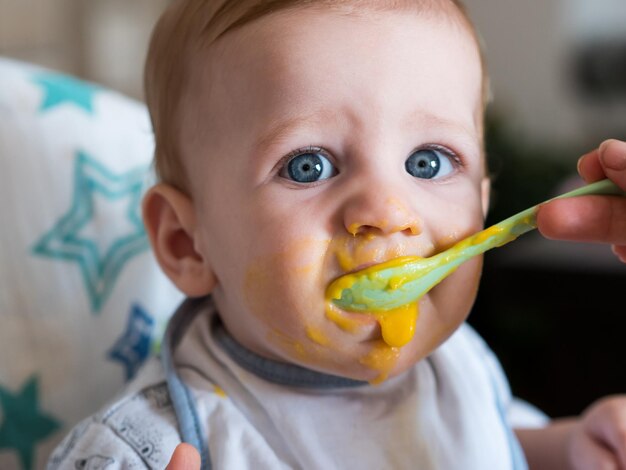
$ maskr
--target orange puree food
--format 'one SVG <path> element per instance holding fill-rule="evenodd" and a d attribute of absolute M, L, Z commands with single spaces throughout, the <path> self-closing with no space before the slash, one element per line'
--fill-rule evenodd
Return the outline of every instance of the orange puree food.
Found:
<path fill-rule="evenodd" d="M 398 347 L 404 346 L 412 339 L 418 314 L 418 302 L 414 302 L 395 309 L 364 312 L 358 313 L 374 316 L 378 321 L 381 327 L 383 339 L 389 346 Z M 346 331 L 354 331 L 356 327 L 355 323 L 351 321 L 341 314 L 339 309 L 333 304 L 332 300 L 336 294 L 340 295 L 342 290 L 351 286 L 349 275 L 342 277 L 346 284 L 340 282 L 332 286 L 336 289 L 328 289 L 326 297 L 326 316 L 337 324 L 341 328 Z"/>
<path fill-rule="evenodd" d="M 381 328 L 382 340 L 376 343 L 368 354 L 361 359 L 361 363 L 379 373 L 373 384 L 385 380 L 396 361 L 399 354 L 399 348 L 408 343 L 413 337 L 418 313 L 417 301 L 392 310 L 359 312 L 357 314 L 368 315 L 375 318 Z M 358 272 L 360 276 L 371 270 L 372 276 L 383 266 L 398 265 L 409 260 L 420 259 L 416 257 L 405 256 L 401 247 L 397 247 L 392 250 L 382 250 L 368 244 L 374 237 L 364 236 L 359 244 L 350 239 L 336 239 L 332 244 L 332 250 L 340 267 L 345 271 L 353 270 L 359 266 L 374 259 L 392 256 L 392 260 Z M 333 299 L 340 296 L 343 289 L 351 287 L 356 281 L 357 277 L 349 274 L 340 277 L 333 282 L 326 291 L 325 304 L 326 317 L 344 331 L 351 333 L 357 331 L 362 324 L 355 315 L 346 315 L 344 311 L 333 303 Z M 307 331 L 308 338 L 315 343 L 323 345 L 327 341 L 319 336 L 319 332 L 309 329 Z M 403 279 L 398 278 L 391 281 L 390 286 L 395 283 L 399 286 L 403 283 Z"/>
<path fill-rule="evenodd" d="M 381 327 L 382 335 L 384 342 L 390 346 L 395 347 L 401 347 L 408 343 L 412 338 L 414 334 L 415 326 L 418 315 L 418 307 L 417 302 L 408 304 L 395 309 L 381 312 L 373 312 Z"/>
<path fill-rule="evenodd" d="M 376 318 L 381 327 L 383 341 L 379 341 L 368 354 L 361 359 L 362 364 L 373 370 L 378 371 L 378 376 L 370 382 L 374 384 L 384 381 L 395 364 L 399 354 L 399 348 L 409 342 L 413 336 L 418 313 L 417 303 L 413 303 L 394 310 L 367 313 Z M 332 321 L 341 329 L 348 332 L 356 332 L 360 323 L 341 313 L 341 309 L 332 303 L 331 298 L 326 298 L 326 317 Z M 315 331 L 308 329 L 307 333 L 310 339 L 318 344 L 323 344 L 325 338 L 320 338 Z"/>
<path fill-rule="evenodd" d="M 418 316 L 418 301 L 388 310 L 374 310 L 357 313 L 372 316 L 378 321 L 381 329 L 382 341 L 375 345 L 368 355 L 362 358 L 361 363 L 366 366 L 380 373 L 371 383 L 378 383 L 384 381 L 395 364 L 399 354 L 399 348 L 407 344 L 413 337 Z M 326 292 L 326 316 L 343 330 L 350 332 L 356 330 L 357 322 L 342 314 L 342 310 L 331 301 L 341 296 L 343 289 L 351 287 L 358 278 L 354 275 L 347 274 L 332 282 Z M 358 272 L 361 276 L 365 274 L 375 276 L 377 271 L 384 267 L 399 265 L 411 260 L 416 260 L 420 258 L 403 256 Z M 406 280 L 402 278 L 389 280 L 389 288 L 394 289 L 400 287 Z"/>
<path fill-rule="evenodd" d="M 391 347 L 380 340 L 372 349 L 369 354 L 362 358 L 361 363 L 371 369 L 379 372 L 378 376 L 369 383 L 377 384 L 382 382 L 387 379 L 389 373 L 397 361 L 399 354 L 399 348 L 395 347 Z"/>
<path fill-rule="evenodd" d="M 361 314 L 373 315 L 379 322 L 385 343 L 393 347 L 402 347 L 412 339 L 418 314 L 418 305 L 417 301 L 389 310 L 381 310 L 373 309 Z M 336 322 L 342 329 L 347 329 L 339 323 L 344 321 L 334 306 L 332 300 L 340 297 L 343 290 L 352 286 L 357 280 L 357 275 L 347 274 L 335 280 L 328 288 L 326 293 L 327 317 Z M 402 256 L 359 272 L 359 276 L 367 275 L 375 276 L 377 271 L 387 267 L 401 265 L 421 258 L 413 256 Z M 388 289 L 397 289 L 408 280 L 403 277 L 390 279 Z"/>
<path fill-rule="evenodd" d="M 534 212 L 521 219 L 494 225 L 460 241 L 450 248 L 429 258 L 422 258 L 415 256 L 399 256 L 386 262 L 378 264 L 357 272 L 339 277 L 328 286 L 325 299 L 328 306 L 335 300 L 342 299 L 343 290 L 353 290 L 353 286 L 361 280 L 366 279 L 373 289 L 388 292 L 398 291 L 405 285 L 442 267 L 449 266 L 448 270 L 439 272 L 438 277 L 432 278 L 432 285 L 424 287 L 429 288 L 454 271 L 462 259 L 463 254 L 474 247 L 490 243 L 492 239 L 498 240 L 499 246 L 515 239 L 517 235 L 512 229 L 515 225 L 534 227 Z M 418 302 L 428 289 L 424 289 L 422 293 L 415 296 L 405 304 L 393 308 L 383 307 L 381 303 L 376 303 L 367 295 L 360 292 L 359 300 L 350 300 L 355 307 L 354 311 L 376 317 L 381 327 L 383 339 L 390 347 L 401 347 L 408 343 L 413 335 L 418 314 Z M 413 269 L 397 269 L 398 274 L 384 279 L 380 275 L 381 271 L 412 265 Z M 332 320 L 341 316 L 336 313 L 331 317 L 327 314 Z M 341 262 L 342 267 L 347 263 Z M 461 260 L 455 264 L 456 259 Z"/>

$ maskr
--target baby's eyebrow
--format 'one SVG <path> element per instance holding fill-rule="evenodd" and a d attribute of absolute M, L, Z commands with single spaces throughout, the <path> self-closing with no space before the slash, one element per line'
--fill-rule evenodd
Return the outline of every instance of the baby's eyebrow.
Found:
<path fill-rule="evenodd" d="M 268 127 L 254 143 L 255 153 L 265 153 L 273 146 L 290 136 L 297 128 L 313 128 L 338 122 L 341 114 L 334 110 L 320 109 L 304 115 L 298 115 L 271 121 Z M 407 129 L 415 128 L 416 125 L 443 128 L 470 143 L 479 140 L 479 130 L 473 125 L 421 110 L 417 110 L 409 115 L 405 122 Z"/>
<path fill-rule="evenodd" d="M 337 113 L 331 112 L 321 109 L 305 115 L 298 115 L 271 122 L 268 129 L 256 140 L 255 147 L 258 151 L 263 152 L 273 145 L 283 140 L 291 134 L 295 129 L 303 127 L 313 128 L 323 123 L 327 123 L 332 120 L 337 121 Z"/>
<path fill-rule="evenodd" d="M 462 135 L 471 139 L 475 139 L 478 135 L 478 130 L 473 119 L 471 122 L 471 126 L 457 119 L 450 119 L 440 115 L 419 110 L 410 115 L 406 122 L 408 128 L 414 127 L 417 125 L 441 128 L 446 129 L 458 135 Z"/>

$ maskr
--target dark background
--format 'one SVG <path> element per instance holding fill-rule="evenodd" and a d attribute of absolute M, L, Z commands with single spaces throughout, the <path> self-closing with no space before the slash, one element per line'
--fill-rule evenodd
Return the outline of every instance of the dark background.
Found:
<path fill-rule="evenodd" d="M 498 356 L 509 378 L 513 393 L 535 405 L 552 417 L 578 414 L 593 401 L 607 394 L 626 393 L 626 267 L 613 256 L 608 246 L 548 241 L 534 231 L 505 246 L 487 252 L 480 290 L 469 321 L 479 332 Z M 573 179 L 576 158 L 588 149 L 533 147 L 527 146 L 509 134 L 500 120 L 490 114 L 488 121 L 486 144 L 493 181 L 492 205 L 487 222 L 488 226 L 554 195 L 564 181 Z M 566 154 L 563 158 L 553 158 L 555 152 Z"/>

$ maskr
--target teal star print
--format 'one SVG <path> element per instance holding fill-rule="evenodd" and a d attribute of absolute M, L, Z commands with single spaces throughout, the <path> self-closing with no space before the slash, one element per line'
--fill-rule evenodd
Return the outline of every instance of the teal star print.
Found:
<path fill-rule="evenodd" d="M 94 96 L 101 88 L 97 86 L 81 80 L 68 76 L 60 74 L 38 74 L 33 77 L 33 81 L 43 89 L 44 97 L 39 109 L 42 112 L 50 109 L 65 103 L 73 104 L 89 113 L 93 113 L 93 102 Z"/>
<path fill-rule="evenodd" d="M 141 366 L 150 355 L 152 338 L 155 320 L 150 314 L 139 305 L 133 304 L 127 323 L 126 329 L 122 336 L 117 340 L 112 349 L 108 352 L 108 357 L 123 364 L 125 369 L 127 382 L 134 377 Z"/>
<path fill-rule="evenodd" d="M 62 216 L 55 226 L 40 239 L 33 249 L 34 254 L 77 263 L 80 268 L 93 311 L 98 312 L 108 297 L 124 265 L 133 257 L 149 246 L 139 211 L 143 183 L 147 170 L 146 166 L 117 175 L 111 172 L 101 164 L 82 152 L 77 152 L 75 163 L 72 205 L 66 214 Z M 101 214 L 95 210 L 96 196 L 110 206 L 125 204 L 124 214 L 118 223 L 110 218 L 103 225 Z M 101 246 L 103 237 L 111 240 L 105 250 Z M 89 236 L 87 228 L 96 227 Z"/>
<path fill-rule="evenodd" d="M 32 376 L 26 383 L 20 391 L 14 394 L 0 386 L 0 408 L 2 412 L 3 419 L 0 423 L 0 450 L 5 449 L 12 450 L 18 454 L 24 470 L 29 470 L 33 468 L 33 460 L 36 443 L 46 438 L 60 428 L 60 423 L 50 416 L 40 411 L 38 404 L 38 384 L 36 376 Z"/>

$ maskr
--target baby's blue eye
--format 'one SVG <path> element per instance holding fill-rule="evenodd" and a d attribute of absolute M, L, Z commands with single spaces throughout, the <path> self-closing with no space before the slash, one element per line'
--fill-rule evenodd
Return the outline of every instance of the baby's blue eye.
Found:
<path fill-rule="evenodd" d="M 280 176 L 287 178 L 300 183 L 310 183 L 330 178 L 337 174 L 337 170 L 327 158 L 320 152 L 313 151 L 297 154 L 288 161 L 286 167 L 281 171 Z"/>
<path fill-rule="evenodd" d="M 431 179 L 440 178 L 449 174 L 455 169 L 451 161 L 451 157 L 445 155 L 442 151 L 430 148 L 417 150 L 408 157 L 405 163 L 406 171 L 414 177 L 425 179 Z"/>

